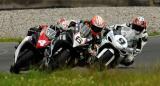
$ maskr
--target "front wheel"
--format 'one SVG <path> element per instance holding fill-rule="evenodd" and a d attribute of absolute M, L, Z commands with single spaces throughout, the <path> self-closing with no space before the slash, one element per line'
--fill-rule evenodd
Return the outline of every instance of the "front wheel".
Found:
<path fill-rule="evenodd" d="M 35 62 L 34 56 L 36 59 L 35 54 L 36 53 L 32 51 L 32 50 L 25 49 L 27 50 L 25 50 L 19 54 L 19 55 L 18 59 L 16 63 L 13 63 L 15 64 L 10 67 L 10 72 L 13 73 L 18 73 L 22 70 L 30 66 L 31 64 L 31 62 L 32 64 L 34 60 Z M 25 52 L 25 53 L 24 54 L 24 52 Z M 22 53 L 23 53 L 23 54 L 22 55 Z"/>
<path fill-rule="evenodd" d="M 98 55 L 97 58 L 98 58 L 98 62 L 99 68 L 100 70 L 104 70 L 105 67 L 110 68 L 111 68 L 111 63 L 114 59 L 114 55 L 112 51 L 108 50 L 107 50 L 102 54 L 101 52 L 103 52 L 103 49 Z M 100 54 L 102 55 L 99 55 Z"/>
<path fill-rule="evenodd" d="M 52 70 L 59 68 L 62 68 L 68 65 L 71 65 L 71 62 L 70 64 L 72 57 L 69 50 L 65 49 L 66 50 L 63 50 L 56 55 L 52 57 L 49 63 L 50 67 L 51 65 Z"/>

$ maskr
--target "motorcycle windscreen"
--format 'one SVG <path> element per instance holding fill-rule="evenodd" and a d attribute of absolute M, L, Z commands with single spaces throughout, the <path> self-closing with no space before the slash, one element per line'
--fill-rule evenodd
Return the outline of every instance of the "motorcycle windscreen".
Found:
<path fill-rule="evenodd" d="M 80 30 L 80 34 L 83 38 L 87 38 L 90 34 L 90 28 L 88 28 L 85 24 Z"/>
<path fill-rule="evenodd" d="M 48 28 L 45 33 L 46 35 L 50 40 L 55 39 L 56 33 L 56 31 L 51 28 Z"/>

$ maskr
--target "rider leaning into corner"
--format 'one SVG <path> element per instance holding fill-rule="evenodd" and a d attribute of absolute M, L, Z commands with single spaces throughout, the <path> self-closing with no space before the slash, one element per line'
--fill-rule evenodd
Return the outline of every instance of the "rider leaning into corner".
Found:
<path fill-rule="evenodd" d="M 135 60 L 135 56 L 141 52 L 144 46 L 147 42 L 148 36 L 146 26 L 147 28 L 147 23 L 145 19 L 143 17 L 139 16 L 140 17 L 133 18 L 133 19 L 130 23 L 120 24 L 113 25 L 108 28 L 108 29 L 112 30 L 116 30 L 120 32 L 127 40 L 128 41 L 128 45 L 127 52 L 129 52 L 128 54 L 124 56 L 124 58 L 121 62 L 122 65 L 128 66 L 132 64 L 133 64 L 134 60 Z"/>
<path fill-rule="evenodd" d="M 69 21 L 64 19 L 60 19 L 59 23 L 64 23 L 62 22 L 68 23 L 67 26 L 68 24 L 67 28 L 68 26 L 67 30 L 73 30 L 74 34 L 78 33 L 79 31 L 81 35 L 83 35 L 84 38 L 87 38 L 87 40 L 90 44 L 91 46 L 90 50 L 89 48 L 88 50 L 90 54 L 95 56 L 96 54 L 95 48 L 95 44 L 100 44 L 101 36 L 101 32 L 105 27 L 106 29 L 106 23 L 101 16 L 97 15 L 95 16 L 94 16 L 90 19 L 92 20 L 69 20 Z M 62 47 L 63 43 L 57 42 L 59 43 L 55 43 L 54 50 L 53 48 L 52 53 L 54 53 L 60 48 L 58 47 Z"/>

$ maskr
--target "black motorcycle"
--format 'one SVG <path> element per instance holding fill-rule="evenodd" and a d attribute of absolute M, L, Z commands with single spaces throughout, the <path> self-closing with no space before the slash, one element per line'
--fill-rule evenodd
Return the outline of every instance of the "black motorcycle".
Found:
<path fill-rule="evenodd" d="M 90 48 L 90 42 L 92 41 L 88 41 L 86 37 L 89 36 L 86 30 L 84 33 L 82 28 L 82 31 L 76 33 L 72 30 L 68 30 L 66 31 L 62 34 L 60 36 L 58 41 L 56 41 L 55 46 L 53 49 L 54 54 L 53 54 L 51 58 L 53 59 L 50 60 L 50 64 L 52 67 L 52 69 L 59 68 L 61 68 L 65 66 L 73 67 L 78 65 L 79 66 L 83 66 L 87 64 L 89 64 L 89 58 L 91 55 L 88 51 L 89 46 Z"/>

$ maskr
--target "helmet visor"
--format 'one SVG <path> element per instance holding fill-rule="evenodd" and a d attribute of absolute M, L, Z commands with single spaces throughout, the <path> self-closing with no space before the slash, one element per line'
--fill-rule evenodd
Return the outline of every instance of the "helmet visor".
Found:
<path fill-rule="evenodd" d="M 103 28 L 100 28 L 96 26 L 92 25 L 91 24 L 91 29 L 95 32 L 97 33 L 102 31 Z"/>
<path fill-rule="evenodd" d="M 132 29 L 136 29 L 134 30 L 141 32 L 146 28 L 133 24 L 132 25 Z"/>

